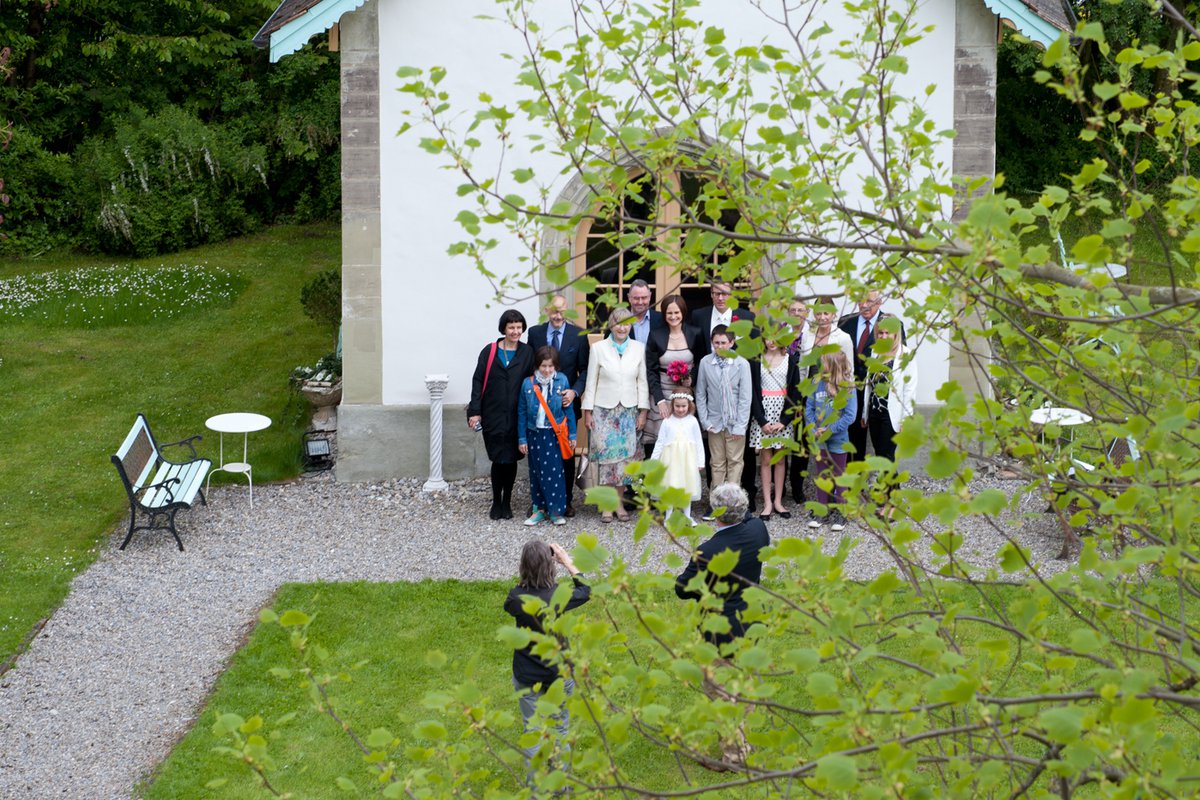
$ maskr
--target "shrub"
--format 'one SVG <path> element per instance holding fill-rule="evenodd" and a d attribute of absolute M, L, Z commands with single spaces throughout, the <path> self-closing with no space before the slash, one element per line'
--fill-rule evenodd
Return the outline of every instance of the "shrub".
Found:
<path fill-rule="evenodd" d="M 341 300 L 341 281 L 340 268 L 334 267 L 320 273 L 302 287 L 300 295 L 301 303 L 307 316 L 323 326 L 335 327 L 340 324 L 342 315 Z"/>
<path fill-rule="evenodd" d="M 74 242 L 81 212 L 75 187 L 75 171 L 69 156 L 51 153 L 45 149 L 39 137 L 22 128 L 15 128 L 4 161 L 4 194 L 11 196 L 11 203 L 4 211 L 4 224 L 0 231 L 0 253 L 35 253 Z"/>
<path fill-rule="evenodd" d="M 84 240 L 99 250 L 140 255 L 168 252 L 223 239 L 255 228 L 259 220 L 246 209 L 267 186 L 264 149 L 259 145 L 247 145 L 230 127 L 206 124 L 185 110 L 170 106 L 151 116 L 135 116 L 120 123 L 111 137 L 90 140 L 80 147 L 80 165 L 84 199 Z"/>

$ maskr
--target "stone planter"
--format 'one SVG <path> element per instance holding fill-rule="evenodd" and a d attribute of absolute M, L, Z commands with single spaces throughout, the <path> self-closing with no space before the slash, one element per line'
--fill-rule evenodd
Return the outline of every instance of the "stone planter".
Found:
<path fill-rule="evenodd" d="M 339 379 L 336 383 L 307 381 L 303 382 L 300 387 L 300 392 L 310 403 L 316 409 L 337 405 L 340 401 L 342 396 L 342 383 Z"/>

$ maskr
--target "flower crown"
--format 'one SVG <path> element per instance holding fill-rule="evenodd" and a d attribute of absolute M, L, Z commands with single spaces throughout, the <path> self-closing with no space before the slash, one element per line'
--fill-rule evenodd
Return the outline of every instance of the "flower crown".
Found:
<path fill-rule="evenodd" d="M 673 392 L 667 398 L 671 400 L 680 399 L 684 399 L 690 402 L 694 400 L 693 395 L 683 392 Z"/>

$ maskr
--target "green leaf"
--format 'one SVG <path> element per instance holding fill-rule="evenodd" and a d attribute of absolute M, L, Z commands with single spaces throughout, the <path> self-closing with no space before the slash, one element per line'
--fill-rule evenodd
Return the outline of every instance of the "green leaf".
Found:
<path fill-rule="evenodd" d="M 497 640 L 509 647 L 513 649 L 522 649 L 530 643 L 531 639 L 531 635 L 526 629 L 511 625 L 509 626 L 502 626 L 497 633 Z"/>
<path fill-rule="evenodd" d="M 809 694 L 815 698 L 824 697 L 830 697 L 838 694 L 838 684 L 835 678 L 830 674 L 823 672 L 817 672 L 809 674 L 806 683 L 806 687 Z"/>
<path fill-rule="evenodd" d="M 725 41 L 726 35 L 723 29 L 715 27 L 708 27 L 704 33 L 704 43 L 709 46 L 719 45 Z"/>
<path fill-rule="evenodd" d="M 620 499 L 615 489 L 610 486 L 597 486 L 586 489 L 585 500 L 587 504 L 596 506 L 601 512 L 615 512 L 620 504 Z"/>
<path fill-rule="evenodd" d="M 881 574 L 868 585 L 868 590 L 871 594 L 879 596 L 892 592 L 903 585 L 903 582 L 898 579 L 893 572 L 889 571 Z"/>
<path fill-rule="evenodd" d="M 1150 102 L 1146 98 L 1135 92 L 1122 92 L 1119 96 L 1119 102 L 1122 108 L 1126 110 L 1132 110 L 1146 106 Z"/>
<path fill-rule="evenodd" d="M 275 611 L 269 608 L 262 608 L 259 613 L 259 623 L 270 624 L 278 622 L 279 618 Z"/>
<path fill-rule="evenodd" d="M 307 614 L 302 611 L 293 609 L 286 612 L 281 616 L 279 622 L 284 627 L 289 627 L 304 626 L 310 624 L 311 619 Z"/>
<path fill-rule="evenodd" d="M 1121 238 L 1132 235 L 1136 232 L 1136 228 L 1126 220 L 1122 218 L 1114 218 L 1106 221 L 1101 230 L 1100 235 L 1105 238 Z"/>
<path fill-rule="evenodd" d="M 1000 514 L 1008 504 L 1008 495 L 1000 489 L 987 489 L 975 495 L 969 506 L 971 513 L 979 514 L 994 515 Z"/>
<path fill-rule="evenodd" d="M 219 715 L 213 726 L 213 733 L 218 736 L 223 736 L 239 729 L 244 722 L 244 718 L 236 714 L 230 713 L 225 713 Z"/>
<path fill-rule="evenodd" d="M 410 66 L 402 66 L 396 70 L 396 77 L 403 79 L 417 76 L 422 74 L 422 70 L 418 68 Z"/>
<path fill-rule="evenodd" d="M 533 170 L 528 168 L 519 168 L 513 170 L 513 179 L 519 183 L 523 183 L 527 182 L 533 178 L 535 174 Z"/>
<path fill-rule="evenodd" d="M 858 769 L 856 760 L 849 756 L 833 754 L 825 756 L 818 760 L 815 775 L 817 779 L 823 781 L 832 791 L 849 791 L 858 784 Z"/>
<path fill-rule="evenodd" d="M 799 673 L 805 673 L 817 666 L 820 662 L 820 657 L 816 650 L 812 648 L 798 648 L 789 651 L 783 655 L 782 660 L 785 664 L 794 670 Z"/>
<path fill-rule="evenodd" d="M 352 792 L 357 791 L 357 786 L 349 779 L 343 776 L 336 777 L 336 784 L 341 791 Z"/>
<path fill-rule="evenodd" d="M 384 728 L 375 728 L 368 736 L 366 740 L 366 744 L 373 749 L 383 749 L 389 747 L 395 738 L 390 731 Z"/>
<path fill-rule="evenodd" d="M 1080 628 L 1073 631 L 1070 636 L 1070 645 L 1072 649 L 1082 654 L 1087 654 L 1092 653 L 1100 649 L 1103 645 L 1103 641 L 1099 635 L 1091 628 Z"/>
<path fill-rule="evenodd" d="M 703 671 L 698 665 L 691 661 L 683 659 L 675 659 L 671 665 L 671 669 L 675 676 L 680 679 L 698 685 L 702 683 L 704 676 Z"/>
<path fill-rule="evenodd" d="M 1158 714 L 1153 701 L 1147 699 L 1129 698 L 1124 703 L 1113 710 L 1113 719 L 1118 722 L 1129 725 L 1135 725 L 1154 719 Z"/>
<path fill-rule="evenodd" d="M 900 55 L 895 54 L 885 57 L 880 63 L 880 70 L 895 72 L 902 74 L 907 74 L 908 70 L 908 62 L 906 58 Z"/>
<path fill-rule="evenodd" d="M 759 671 L 765 671 L 770 665 L 770 657 L 768 652 L 765 648 L 758 646 L 753 646 L 740 652 L 737 657 L 737 663 L 741 666 L 747 669 Z"/>
<path fill-rule="evenodd" d="M 1068 706 L 1054 708 L 1043 711 L 1039 716 L 1039 720 L 1047 735 L 1056 742 L 1067 744 L 1078 739 L 1082 733 L 1085 710 L 1078 707 Z"/>
<path fill-rule="evenodd" d="M 1015 572 L 1026 568 L 1028 559 L 1031 552 L 1010 541 L 1004 543 L 998 554 L 1000 558 L 1001 568 L 1007 573 Z"/>
<path fill-rule="evenodd" d="M 1120 85 L 1107 82 L 1096 83 L 1092 88 L 1095 94 L 1103 100 L 1106 101 L 1110 100 L 1120 92 Z"/>
<path fill-rule="evenodd" d="M 709 560 L 706 566 L 707 571 L 720 577 L 728 575 L 736 565 L 738 561 L 738 553 L 731 550 L 724 550 Z"/>
<path fill-rule="evenodd" d="M 420 722 L 415 728 L 415 731 L 419 737 L 436 741 L 444 740 L 447 735 L 446 729 L 441 722 L 434 720 L 428 720 Z"/>
<path fill-rule="evenodd" d="M 960 453 L 949 449 L 943 445 L 938 447 L 930 452 L 926 470 L 929 477 L 936 480 L 951 477 L 957 473 L 962 461 L 962 457 Z"/>

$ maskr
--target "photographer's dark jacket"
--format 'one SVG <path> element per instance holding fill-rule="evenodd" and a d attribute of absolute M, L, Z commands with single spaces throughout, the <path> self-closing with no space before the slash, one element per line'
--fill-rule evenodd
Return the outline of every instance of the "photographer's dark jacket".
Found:
<path fill-rule="evenodd" d="M 517 586 L 510 590 L 504 604 L 504 610 L 514 617 L 518 626 L 536 633 L 546 633 L 541 619 L 525 612 L 522 607 L 524 603 L 522 598 L 534 596 L 540 598 L 546 606 L 541 614 L 557 615 L 581 606 L 590 599 L 590 587 L 582 581 L 581 576 L 572 576 L 574 587 L 571 595 L 564 607 L 555 611 L 549 607 L 557 587 L 534 589 Z M 547 687 L 559 677 L 558 667 L 533 654 L 534 642 L 521 649 L 514 649 L 512 663 L 513 678 L 522 686 L 531 686 L 538 684 Z"/>

